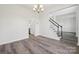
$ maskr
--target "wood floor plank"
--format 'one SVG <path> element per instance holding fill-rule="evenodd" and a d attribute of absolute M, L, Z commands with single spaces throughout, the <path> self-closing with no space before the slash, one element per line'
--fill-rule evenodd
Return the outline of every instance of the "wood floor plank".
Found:
<path fill-rule="evenodd" d="M 53 43 L 56 43 L 56 42 L 53 42 L 49 40 L 49 41 L 47 41 L 45 39 L 41 40 L 41 38 L 37 38 L 36 40 L 41 43 L 42 42 L 42 43 L 45 43 L 45 45 L 49 45 L 50 48 L 51 48 L 50 50 L 47 46 L 48 49 L 49 49 L 49 52 L 51 50 L 57 53 L 72 53 L 75 52 L 76 47 L 75 49 L 70 49 L 70 48 L 68 49 L 68 48 L 66 48 L 66 46 L 63 45 L 63 46 L 59 45 L 58 43 L 57 44 L 51 44 L 51 42 Z M 53 50 L 52 50 L 53 47 Z M 50 41 L 50 42 L 49 42 Z M 46 47 L 45 47 L 46 48 Z M 73 48 L 73 47 L 72 47 Z M 67 50 L 68 50 L 68 51 Z"/>
<path fill-rule="evenodd" d="M 1 45 L 3 46 L 0 46 L 0 52 L 1 54 L 5 54 L 5 45 Z"/>
<path fill-rule="evenodd" d="M 48 38 L 42 36 L 38 36 L 36 37 L 32 35 L 31 34 L 30 38 L 26 39 L 11 43 L 8 44 L 0 45 L 0 54 L 54 54 L 52 53 L 57 54 L 72 54 L 76 52 L 77 54 L 78 52 L 77 51 L 79 50 L 78 47 L 71 44 L 63 43 L 63 42 Z"/>
<path fill-rule="evenodd" d="M 39 43 L 36 41 L 32 39 L 31 40 L 37 47 L 39 51 L 43 54 L 51 53 L 53 52 L 50 52 L 46 49 L 42 47 L 41 48 L 41 43 Z"/>
<path fill-rule="evenodd" d="M 75 46 L 63 43 L 60 41 L 56 42 L 58 41 L 51 39 L 49 40 L 45 38 L 40 38 L 42 37 L 39 38 L 38 36 L 39 39 L 43 41 L 48 42 L 48 44 L 51 43 L 52 44 L 60 47 L 60 46 L 64 48 L 73 48 L 74 50 Z"/>
<path fill-rule="evenodd" d="M 12 49 L 11 44 L 6 44 L 5 47 L 6 55 L 8 53 L 9 54 L 13 54 L 14 53 Z"/>
<path fill-rule="evenodd" d="M 36 44 L 37 43 L 30 39 L 27 41 L 23 41 L 26 43 L 28 43 L 28 45 L 25 45 L 31 50 L 31 54 L 32 53 L 39 54 L 37 53 L 42 54 L 46 54 L 47 52 Z"/>
<path fill-rule="evenodd" d="M 14 48 L 16 51 L 16 53 L 21 54 L 26 54 L 30 53 L 28 49 L 24 47 L 22 43 L 20 42 L 15 43 L 13 44 Z"/>

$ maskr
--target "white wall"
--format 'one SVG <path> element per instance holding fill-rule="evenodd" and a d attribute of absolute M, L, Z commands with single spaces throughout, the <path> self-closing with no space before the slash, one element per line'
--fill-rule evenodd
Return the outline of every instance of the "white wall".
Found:
<path fill-rule="evenodd" d="M 39 33 L 40 29 L 40 20 L 39 22 L 40 18 L 39 16 L 41 15 L 38 15 L 36 16 L 37 18 L 35 22 L 35 36 L 36 36 L 40 35 L 40 31 Z"/>
<path fill-rule="evenodd" d="M 33 18 L 29 16 L 32 14 L 31 13 L 30 10 L 29 10 L 26 8 L 22 6 L 18 5 L 0 5 L 0 44 L 4 44 L 10 42 L 21 40 L 27 38 L 28 38 L 28 20 L 31 19 Z"/>
<path fill-rule="evenodd" d="M 63 10 L 61 10 L 55 13 L 55 15 L 56 19 L 55 19 L 57 23 L 58 23 L 63 26 L 63 31 L 66 32 L 76 32 L 76 6 L 72 6 L 74 7 L 70 7 Z"/>

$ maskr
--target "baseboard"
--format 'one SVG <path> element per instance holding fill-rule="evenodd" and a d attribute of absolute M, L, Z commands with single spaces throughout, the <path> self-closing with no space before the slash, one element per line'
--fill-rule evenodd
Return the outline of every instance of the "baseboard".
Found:
<path fill-rule="evenodd" d="M 65 33 L 71 33 L 76 34 L 76 32 L 70 32 L 62 31 Z"/>
<path fill-rule="evenodd" d="M 26 39 L 28 39 L 28 36 L 27 38 L 25 37 L 26 38 L 22 38 L 15 40 L 13 40 L 5 42 L 0 43 L 0 45 L 8 44 L 11 43 L 20 41 Z"/>
<path fill-rule="evenodd" d="M 59 40 L 57 39 L 45 36 L 46 35 L 39 35 L 36 37 L 43 37 L 49 39 L 51 39 L 58 40 L 59 42 L 60 38 Z"/>

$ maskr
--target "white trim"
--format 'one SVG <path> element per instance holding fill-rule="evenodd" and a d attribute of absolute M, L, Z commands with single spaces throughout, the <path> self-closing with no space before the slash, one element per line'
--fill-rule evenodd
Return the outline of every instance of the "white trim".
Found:
<path fill-rule="evenodd" d="M 44 36 L 44 37 L 50 38 L 50 39 L 54 39 L 54 40 L 60 40 L 60 37 L 54 38 L 54 37 L 51 37 L 46 35 L 40 35 L 40 36 Z M 39 35 L 38 35 L 39 36 Z"/>
<path fill-rule="evenodd" d="M 28 36 L 27 38 L 26 37 L 22 38 L 15 40 L 4 42 L 1 43 L 0 41 L 0 45 L 8 44 L 11 43 L 19 41 L 24 39 L 28 39 Z"/>

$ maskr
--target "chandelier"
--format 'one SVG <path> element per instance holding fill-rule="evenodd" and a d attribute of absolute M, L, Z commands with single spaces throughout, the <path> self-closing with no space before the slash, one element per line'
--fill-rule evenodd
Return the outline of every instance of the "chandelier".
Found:
<path fill-rule="evenodd" d="M 43 5 L 37 4 L 38 5 L 34 5 L 33 9 L 35 13 L 36 12 L 39 13 L 44 11 L 44 9 Z"/>

